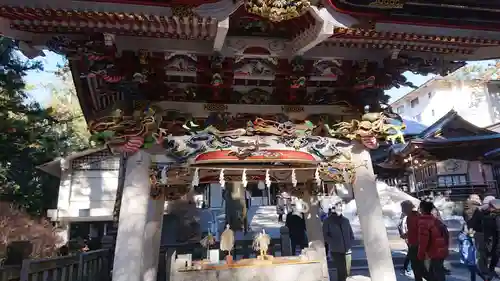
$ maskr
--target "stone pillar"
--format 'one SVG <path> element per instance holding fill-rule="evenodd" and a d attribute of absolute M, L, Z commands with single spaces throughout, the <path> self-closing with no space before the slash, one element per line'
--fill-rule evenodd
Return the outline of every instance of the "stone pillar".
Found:
<path fill-rule="evenodd" d="M 317 259 L 322 261 L 323 276 L 323 280 L 329 280 L 328 263 L 327 265 L 326 253 L 322 228 L 322 225 L 319 214 L 319 201 L 317 196 L 309 194 L 308 192 L 304 192 L 303 200 L 306 205 L 304 216 L 306 227 L 307 236 L 310 250 L 313 250 L 316 258 Z M 316 183 L 309 182 L 305 184 L 314 184 Z"/>
<path fill-rule="evenodd" d="M 113 270 L 113 281 L 156 281 L 162 220 L 163 216 L 164 200 L 152 200 L 150 196 L 149 171 L 151 160 L 151 156 L 144 151 L 140 151 L 128 158 L 126 165 L 125 177 L 125 181 L 120 211 Z"/>
<path fill-rule="evenodd" d="M 359 166 L 356 170 L 356 176 L 353 185 L 353 191 L 356 202 L 357 210 L 362 231 L 363 241 L 368 263 L 371 280 L 397 281 L 396 277 L 387 232 L 383 218 L 382 209 L 378 192 L 376 186 L 375 177 L 369 152 L 363 145 L 356 143 L 352 150 L 352 158 L 354 165 Z"/>

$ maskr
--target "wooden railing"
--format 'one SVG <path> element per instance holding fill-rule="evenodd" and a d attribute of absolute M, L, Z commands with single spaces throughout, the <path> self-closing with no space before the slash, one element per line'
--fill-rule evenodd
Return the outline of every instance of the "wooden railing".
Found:
<path fill-rule="evenodd" d="M 0 267 L 0 281 L 81 281 L 110 281 L 110 259 L 111 255 L 109 250 L 97 250 L 68 256 L 43 259 L 28 259 L 24 260 L 21 266 L 6 266 Z"/>

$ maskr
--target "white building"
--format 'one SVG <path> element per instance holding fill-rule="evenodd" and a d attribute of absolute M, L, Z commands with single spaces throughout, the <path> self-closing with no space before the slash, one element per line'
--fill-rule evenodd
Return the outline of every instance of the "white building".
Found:
<path fill-rule="evenodd" d="M 453 109 L 462 117 L 473 124 L 479 127 L 485 127 L 500 121 L 500 81 L 491 81 L 486 84 L 481 84 L 474 80 L 470 81 L 455 80 L 453 74 L 446 77 L 441 77 L 433 78 L 423 85 L 395 101 L 391 104 L 395 111 L 407 118 L 414 120 L 427 126 L 431 125 Z"/>

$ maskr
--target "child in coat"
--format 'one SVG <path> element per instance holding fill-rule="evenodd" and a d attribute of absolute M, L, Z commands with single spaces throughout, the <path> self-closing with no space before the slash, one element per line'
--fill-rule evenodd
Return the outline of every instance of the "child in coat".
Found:
<path fill-rule="evenodd" d="M 474 230 L 470 229 L 465 225 L 463 231 L 459 233 L 458 237 L 460 257 L 461 263 L 465 265 L 469 269 L 470 275 L 470 281 L 476 281 L 476 275 L 480 276 L 484 281 L 489 281 L 480 271 L 477 265 L 476 247 L 475 247 L 473 238 L 474 234 Z"/>

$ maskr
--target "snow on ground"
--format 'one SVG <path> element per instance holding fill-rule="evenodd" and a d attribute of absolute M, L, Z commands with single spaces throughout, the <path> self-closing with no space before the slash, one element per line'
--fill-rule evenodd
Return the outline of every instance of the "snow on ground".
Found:
<path fill-rule="evenodd" d="M 411 200 L 417 207 L 420 202 L 420 200 L 408 194 L 396 187 L 390 186 L 383 182 L 377 181 L 377 188 L 382 208 L 385 226 L 389 229 L 396 229 L 401 216 L 401 203 L 406 200 Z M 434 203 L 437 209 L 440 211 L 442 218 L 451 229 L 459 229 L 463 220 L 460 216 L 453 215 L 453 211 L 455 207 L 454 202 L 447 201 L 445 197 L 441 196 L 435 198 Z M 352 200 L 344 205 L 343 213 L 345 217 L 349 219 L 354 229 L 359 229 L 359 219 L 357 215 L 357 209 L 355 200 Z M 321 202 L 325 209 L 341 199 L 338 197 L 331 197 Z"/>

